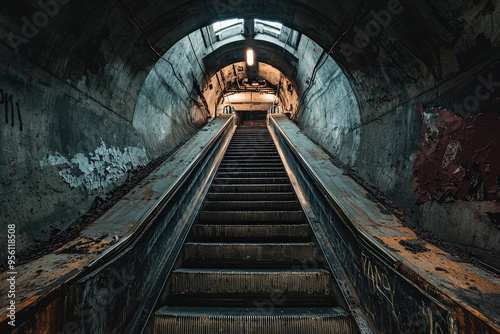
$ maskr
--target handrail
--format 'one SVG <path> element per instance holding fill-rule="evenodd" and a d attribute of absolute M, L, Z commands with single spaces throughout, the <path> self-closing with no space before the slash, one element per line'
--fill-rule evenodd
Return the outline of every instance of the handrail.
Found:
<path fill-rule="evenodd" d="M 107 250 L 87 266 L 85 266 L 83 271 L 76 275 L 71 281 L 77 280 L 93 271 L 113 257 L 121 251 L 132 244 L 150 224 L 171 198 L 175 195 L 177 191 L 183 184 L 196 166 L 207 152 L 210 151 L 215 142 L 221 137 L 223 132 L 227 129 L 233 120 L 234 116 L 233 114 L 224 125 L 195 158 L 184 170 L 179 177 L 177 177 L 173 184 L 168 188 L 139 221 L 134 227 L 132 232 L 124 237 L 116 244 Z"/>
<path fill-rule="evenodd" d="M 396 266 L 399 261 L 391 254 L 383 248 L 357 225 L 354 218 L 340 202 L 339 200 L 331 191 L 321 179 L 302 155 L 298 151 L 294 145 L 277 123 L 271 115 L 270 118 L 290 149 L 302 164 L 318 186 L 325 197 L 335 210 L 345 225 L 369 248 L 377 255 L 390 263 L 391 265 Z"/>

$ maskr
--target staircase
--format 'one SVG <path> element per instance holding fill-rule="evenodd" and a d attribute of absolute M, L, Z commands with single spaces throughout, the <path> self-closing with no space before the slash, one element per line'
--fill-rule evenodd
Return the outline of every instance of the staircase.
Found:
<path fill-rule="evenodd" d="M 235 133 L 188 239 L 184 246 L 178 268 L 170 275 L 168 296 L 165 305 L 156 311 L 154 319 L 154 333 L 344 333 L 352 333 L 353 320 L 349 314 L 337 305 L 341 297 L 336 294 L 336 282 L 328 269 L 288 178 L 276 148 L 266 127 L 239 127 Z"/>

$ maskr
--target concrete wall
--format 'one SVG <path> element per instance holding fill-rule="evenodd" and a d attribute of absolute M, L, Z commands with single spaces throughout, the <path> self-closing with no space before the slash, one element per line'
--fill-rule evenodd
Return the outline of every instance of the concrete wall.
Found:
<path fill-rule="evenodd" d="M 357 161 L 360 141 L 360 132 L 356 130 L 352 131 L 353 126 L 359 124 L 360 113 L 357 101 L 347 78 L 335 62 L 330 57 L 324 62 L 326 56 L 323 53 L 323 49 L 304 35 L 298 48 L 299 59 L 298 74 L 301 97 L 311 85 L 300 106 L 300 96 L 295 106 L 295 113 L 298 107 L 298 123 L 306 134 L 339 158 L 347 163 L 352 164 Z M 318 62 L 323 65 L 313 79 L 313 69 Z"/>
<path fill-rule="evenodd" d="M 171 66 L 165 61 L 160 59 L 153 68 L 144 82 L 136 103 L 133 120 L 133 125 L 145 139 L 147 150 L 156 154 L 170 150 L 174 147 L 183 139 L 189 136 L 206 122 L 208 112 L 213 113 L 215 106 L 215 101 L 219 92 L 218 86 L 212 85 L 212 89 L 209 88 L 204 77 L 204 66 L 201 60 L 206 49 L 200 32 L 197 31 L 182 39 L 171 48 L 163 57 L 173 64 L 177 77 L 182 79 L 188 91 L 175 76 Z M 193 80 L 199 84 L 208 105 L 207 111 L 202 100 L 193 89 Z"/>
<path fill-rule="evenodd" d="M 318 72 L 314 84 L 306 95 L 299 112 L 297 122 L 306 134 L 343 162 L 356 170 L 360 176 L 386 194 L 424 228 L 430 231 L 449 244 L 464 249 L 490 265 L 500 267 L 500 234 L 498 230 L 500 206 L 498 202 L 498 181 L 493 180 L 498 171 L 492 167 L 499 165 L 496 149 L 485 150 L 489 142 L 499 142 L 498 133 L 488 129 L 484 120 L 488 114 L 475 113 L 465 106 L 461 115 L 457 113 L 450 122 L 435 116 L 442 106 L 453 106 L 464 100 L 463 89 L 455 87 L 464 78 L 452 78 L 441 87 L 419 94 L 415 85 L 415 97 L 387 112 L 365 110 L 361 112 L 356 98 L 346 77 L 333 60 L 329 59 Z M 299 61 L 297 73 L 300 90 L 299 99 L 307 88 L 313 69 L 323 50 L 306 38 L 299 45 Z M 449 136 L 455 136 L 462 151 L 450 158 L 462 169 L 461 174 L 467 176 L 455 180 L 452 168 L 447 165 L 444 172 L 438 172 L 445 163 L 446 153 L 435 148 L 449 145 Z M 422 165 L 442 175 L 432 189 L 422 189 L 424 181 L 419 182 L 418 166 Z M 473 95 L 480 80 L 498 72 L 496 64 L 492 63 L 472 76 L 469 91 Z M 463 128 L 475 128 L 463 135 L 444 133 L 446 127 L 458 127 L 457 122 L 463 122 Z M 494 99 L 480 102 L 482 111 L 497 113 Z M 451 182 L 458 183 L 451 187 L 457 189 L 443 194 L 439 189 L 449 188 Z M 285 93 L 285 105 L 296 100 Z M 381 87 L 374 87 L 374 94 L 380 94 Z M 367 101 L 359 101 L 359 106 L 366 105 Z M 494 178 L 488 183 L 487 174 Z M 490 190 L 490 196 L 482 195 Z M 474 173 L 475 163 L 479 169 Z"/>
<path fill-rule="evenodd" d="M 0 81 L 3 105 L 7 122 L 3 123 L 1 131 L 2 143 L 0 155 L 0 197 L 2 222 L 16 224 L 18 252 L 39 241 L 47 240 L 52 232 L 65 229 L 78 216 L 87 210 L 96 196 L 104 194 L 126 177 L 126 171 L 148 162 L 150 158 L 144 148 L 144 140 L 129 122 L 87 96 L 31 62 L 0 45 L 0 66 L 2 74 Z M 14 113 L 12 118 L 10 102 L 6 103 L 12 97 Z M 1 252 L 7 251 L 2 247 Z"/>
<path fill-rule="evenodd" d="M 302 36 L 297 51 L 298 62 L 295 74 L 295 81 L 291 78 L 285 78 L 284 83 L 280 88 L 279 97 L 286 112 L 296 115 L 298 124 L 306 135 L 348 164 L 353 164 L 358 160 L 360 141 L 360 130 L 354 129 L 360 122 L 360 112 L 356 98 L 348 80 L 339 66 L 330 57 L 326 58 L 322 48 L 306 36 Z M 318 63 L 324 63 L 317 73 L 312 84 L 314 67 Z"/>
<path fill-rule="evenodd" d="M 191 99 L 201 102 L 192 84 L 194 78 L 203 85 L 203 75 L 186 38 L 169 51 L 167 55 L 173 62 L 189 91 L 189 95 L 169 71 L 170 67 L 163 61 L 158 63 L 145 81 L 133 115 L 130 119 L 121 115 L 121 109 L 115 110 L 100 103 L 104 96 L 94 100 L 95 90 L 90 97 L 84 84 L 80 89 L 0 44 L 0 103 L 0 107 L 5 121 L 1 127 L 0 176 L 0 208 L 2 224 L 16 224 L 16 248 L 21 253 L 38 242 L 47 240 L 52 234 L 65 229 L 90 208 L 96 196 L 103 196 L 113 188 L 126 180 L 129 171 L 144 165 L 161 154 L 170 150 L 197 131 L 206 121 L 203 104 L 199 109 Z M 193 44 L 198 54 L 205 52 L 201 37 L 194 34 Z M 0 253 L 4 254 L 7 248 L 2 246 Z"/>

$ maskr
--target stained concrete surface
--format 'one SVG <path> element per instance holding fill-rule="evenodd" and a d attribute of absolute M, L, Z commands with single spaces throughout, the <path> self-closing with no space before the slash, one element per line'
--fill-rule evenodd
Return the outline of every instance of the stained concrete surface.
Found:
<path fill-rule="evenodd" d="M 373 238 L 394 257 L 468 310 L 476 310 L 485 317 L 500 330 L 500 317 L 499 310 L 496 306 L 500 293 L 500 277 L 473 266 L 418 238 L 412 230 L 406 227 L 377 201 L 371 200 L 366 191 L 330 161 L 329 156 L 315 144 L 292 122 L 283 115 L 271 115 L 289 139 L 343 206 L 355 219 L 355 223 L 365 232 Z M 409 242 L 414 243 L 418 242 L 418 252 L 415 247 L 406 246 Z"/>
<path fill-rule="evenodd" d="M 148 162 L 150 158 L 144 150 L 144 143 L 137 131 L 121 117 L 103 107 L 82 92 L 60 81 L 44 69 L 15 54 L 0 44 L 1 70 L 0 87 L 4 96 L 12 96 L 16 112 L 13 119 L 9 116 L 9 124 L 2 126 L 1 137 L 0 168 L 2 172 L 0 187 L 0 209 L 3 224 L 16 224 L 16 251 L 21 252 L 37 241 L 46 241 L 54 230 L 64 230 L 81 214 L 89 208 L 95 196 L 105 193 L 126 177 L 126 172 L 135 166 Z M 5 240 L 1 241 L 0 252 L 3 259 L 6 253 Z M 101 165 L 98 172 L 95 168 L 97 164 Z M 16 106 L 19 102 L 19 114 Z M 111 168 L 107 173 L 104 168 Z"/>
<path fill-rule="evenodd" d="M 79 237 L 52 253 L 22 265 L 16 266 L 16 271 L 21 273 L 16 281 L 16 291 L 23 291 L 16 297 L 16 307 L 17 311 L 35 302 L 44 295 L 55 289 L 82 270 L 86 264 L 90 263 L 117 241 L 127 235 L 140 219 L 158 199 L 173 183 L 210 140 L 222 127 L 229 120 L 225 115 L 207 125 L 169 159 L 139 185 L 100 218 L 82 230 Z M 7 279 L 10 275 L 4 271 L 0 276 L 2 291 L 7 291 Z M 0 303 L 2 308 L 6 307 L 9 301 L 6 297 Z M 0 321 L 6 320 L 7 313 L 1 315 Z"/>
<path fill-rule="evenodd" d="M 191 78 L 202 78 L 202 71 L 194 56 L 183 57 L 189 42 L 187 37 L 165 55 L 173 61 L 189 87 L 188 93 L 169 71 L 170 67 L 165 61 L 159 61 L 142 86 L 132 118 L 100 103 L 87 90 L 75 87 L 69 82 L 62 81 L 46 69 L 28 61 L 0 44 L 1 69 L 3 74 L 0 79 L 1 101 L 12 98 L 12 104 L 5 103 L 5 108 L 14 107 L 13 119 L 8 112 L 9 123 L 2 128 L 2 145 L 0 155 L 0 164 L 3 176 L 0 185 L 0 208 L 3 223 L 16 225 L 16 246 L 18 254 L 22 254 L 60 232 L 65 230 L 90 208 L 96 197 L 103 197 L 114 188 L 122 184 L 133 171 L 172 149 L 192 136 L 206 121 L 207 115 L 196 103 L 196 94 L 188 95 L 194 87 Z M 205 49 L 200 34 L 193 34 L 192 40 L 200 58 Z M 7 248 L 0 246 L 0 256 L 5 258 Z"/>

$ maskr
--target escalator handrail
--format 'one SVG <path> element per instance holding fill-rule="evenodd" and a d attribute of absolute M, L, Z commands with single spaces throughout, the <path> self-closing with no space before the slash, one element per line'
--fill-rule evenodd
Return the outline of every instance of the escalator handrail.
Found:
<path fill-rule="evenodd" d="M 75 277 L 76 280 L 92 272 L 104 264 L 108 262 L 123 250 L 130 246 L 138 239 L 145 229 L 151 225 L 155 218 L 174 196 L 179 188 L 183 185 L 190 176 L 195 167 L 198 165 L 203 158 L 212 148 L 216 142 L 230 125 L 234 118 L 233 114 L 212 139 L 206 144 L 202 150 L 175 180 L 171 186 L 165 191 L 133 228 L 131 232 L 119 240 L 119 242 L 114 245 L 103 253 L 89 264 L 80 274 Z"/>
<path fill-rule="evenodd" d="M 381 258 L 389 262 L 391 265 L 396 266 L 399 261 L 395 257 L 382 247 L 370 236 L 365 232 L 355 223 L 355 219 L 332 192 L 297 149 L 295 146 L 277 123 L 271 115 L 270 118 L 278 131 L 285 141 L 292 152 L 310 175 L 318 186 L 322 194 L 334 209 L 343 222 L 359 240 Z"/>

